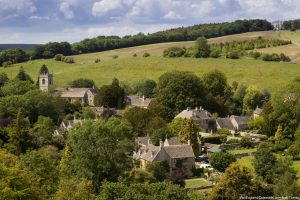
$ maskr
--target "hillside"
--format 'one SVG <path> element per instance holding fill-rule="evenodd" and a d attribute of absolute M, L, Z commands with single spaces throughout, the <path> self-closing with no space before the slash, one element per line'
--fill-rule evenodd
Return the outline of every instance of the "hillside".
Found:
<path fill-rule="evenodd" d="M 14 77 L 19 69 L 19 65 L 23 65 L 32 78 L 36 79 L 39 69 L 42 64 L 46 64 L 50 70 L 54 72 L 54 81 L 56 86 L 67 86 L 68 82 L 81 77 L 93 79 L 98 86 L 110 83 L 114 77 L 118 78 L 121 82 L 134 83 L 142 79 L 152 79 L 157 80 L 159 76 L 165 72 L 174 70 L 191 71 L 200 76 L 204 73 L 213 69 L 218 69 L 222 71 L 227 75 L 229 83 L 236 81 L 244 83 L 260 89 L 266 88 L 273 92 L 290 80 L 300 74 L 300 64 L 286 63 L 267 62 L 245 58 L 237 60 L 232 60 L 223 58 L 215 59 L 211 58 L 207 59 L 183 58 L 164 58 L 161 56 L 164 49 L 173 46 L 193 46 L 194 41 L 186 42 L 162 43 L 102 52 L 90 54 L 85 54 L 74 56 L 76 63 L 70 64 L 55 61 L 52 59 L 31 61 L 8 68 L 0 68 L 0 72 L 6 72 L 10 77 Z M 252 39 L 260 36 L 264 38 L 278 38 L 291 39 L 294 41 L 300 40 L 296 35 L 285 32 L 257 32 L 233 35 L 208 40 L 211 43 L 239 40 Z M 291 45 L 273 48 L 264 49 L 261 51 L 272 52 L 283 52 L 292 57 L 296 57 L 300 51 L 300 47 L 295 43 Z M 149 52 L 152 57 L 142 58 L 142 53 Z M 100 63 L 93 63 L 98 58 L 102 59 Z M 111 59 L 116 55 L 120 57 L 117 59 Z M 137 53 L 138 57 L 133 57 L 133 53 Z"/>

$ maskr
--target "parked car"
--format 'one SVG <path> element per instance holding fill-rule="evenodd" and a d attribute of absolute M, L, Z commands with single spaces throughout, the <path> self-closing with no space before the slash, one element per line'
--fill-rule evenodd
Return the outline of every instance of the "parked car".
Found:
<path fill-rule="evenodd" d="M 203 164 L 200 164 L 200 168 L 211 170 L 213 170 L 213 167 L 209 164 L 205 163 L 201 163 Z"/>

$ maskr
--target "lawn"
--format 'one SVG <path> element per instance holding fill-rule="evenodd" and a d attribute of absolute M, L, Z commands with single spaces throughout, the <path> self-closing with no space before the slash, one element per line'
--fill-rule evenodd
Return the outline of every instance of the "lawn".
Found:
<path fill-rule="evenodd" d="M 252 153 L 256 151 L 256 148 L 251 148 L 253 149 L 237 149 L 229 150 L 229 153 L 234 154 L 248 153 Z"/>
<path fill-rule="evenodd" d="M 265 88 L 272 92 L 285 85 L 291 80 L 300 74 L 300 64 L 285 63 L 267 62 L 245 58 L 234 60 L 222 58 L 216 59 L 210 58 L 206 59 L 184 58 L 165 58 L 156 56 L 152 56 L 147 58 L 139 57 L 130 57 L 106 60 L 99 63 L 82 63 L 68 64 L 51 59 L 45 60 L 37 60 L 24 63 L 8 68 L 0 68 L 0 72 L 6 72 L 10 78 L 15 77 L 19 69 L 19 66 L 23 65 L 25 70 L 36 81 L 41 64 L 46 64 L 50 71 L 54 73 L 54 83 L 56 87 L 66 87 L 70 81 L 79 78 L 88 78 L 94 80 L 97 86 L 111 83 L 113 77 L 117 78 L 122 82 L 134 83 L 140 80 L 147 79 L 152 79 L 157 81 L 159 77 L 164 73 L 173 70 L 188 71 L 194 72 L 196 75 L 201 76 L 206 72 L 217 69 L 225 73 L 228 78 L 229 83 L 237 81 L 262 90 Z"/>
<path fill-rule="evenodd" d="M 211 182 L 206 180 L 203 178 L 196 178 L 194 179 L 186 179 L 185 182 L 186 183 L 185 188 L 194 188 L 202 186 L 208 186 L 213 184 Z"/>

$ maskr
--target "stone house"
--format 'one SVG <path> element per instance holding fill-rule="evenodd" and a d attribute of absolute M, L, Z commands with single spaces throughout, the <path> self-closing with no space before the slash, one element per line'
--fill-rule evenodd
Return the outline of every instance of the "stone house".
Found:
<path fill-rule="evenodd" d="M 228 129 L 232 134 L 236 132 L 236 129 L 231 120 L 232 119 L 228 117 L 226 118 L 220 118 L 216 119 L 217 129 Z"/>
<path fill-rule="evenodd" d="M 232 123 L 236 130 L 247 130 L 248 128 L 249 117 L 247 116 L 238 116 L 232 115 L 230 118 Z"/>
<path fill-rule="evenodd" d="M 192 119 L 195 124 L 196 124 L 203 129 L 207 133 L 211 133 L 215 132 L 217 128 L 216 124 L 216 120 L 213 117 L 211 113 L 205 110 L 201 107 L 199 108 L 192 109 L 188 108 L 177 115 L 175 118 L 183 118 Z"/>
<path fill-rule="evenodd" d="M 169 165 L 170 172 L 178 168 L 178 165 L 181 165 L 185 170 L 188 176 L 192 176 L 192 169 L 195 164 L 195 156 L 190 142 L 187 144 L 179 144 L 174 140 L 167 140 L 164 142 L 161 141 L 159 146 L 152 145 L 150 141 L 150 138 L 146 137 L 138 138 L 136 141 L 140 146 L 139 150 L 133 154 L 133 160 L 140 160 L 140 168 L 145 169 L 147 164 L 154 161 L 166 161 Z M 172 141 L 176 143 L 175 145 L 172 145 Z"/>
<path fill-rule="evenodd" d="M 255 119 L 261 116 L 263 111 L 264 110 L 258 107 L 257 106 L 253 113 L 253 119 Z"/>

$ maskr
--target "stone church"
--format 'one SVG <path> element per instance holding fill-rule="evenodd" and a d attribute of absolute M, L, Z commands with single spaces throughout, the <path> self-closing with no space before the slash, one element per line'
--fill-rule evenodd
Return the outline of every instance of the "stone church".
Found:
<path fill-rule="evenodd" d="M 95 106 L 94 103 L 95 96 L 97 91 L 93 88 L 54 88 L 54 91 L 60 95 L 63 98 L 67 100 L 72 103 L 79 101 L 84 106 Z M 40 90 L 45 91 L 49 91 L 50 88 L 53 88 L 53 74 L 52 74 L 47 71 L 39 73 L 39 86 Z"/>

